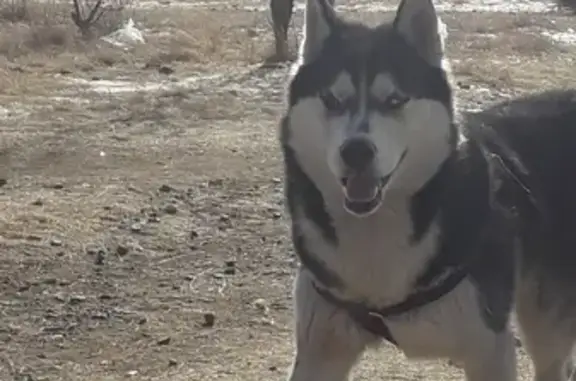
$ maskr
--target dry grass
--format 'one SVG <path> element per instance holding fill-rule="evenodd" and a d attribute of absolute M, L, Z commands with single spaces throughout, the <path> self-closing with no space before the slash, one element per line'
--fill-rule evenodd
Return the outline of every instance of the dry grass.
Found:
<path fill-rule="evenodd" d="M 566 16 L 546 17 L 533 14 L 518 14 L 512 15 L 494 14 L 489 17 L 480 17 L 474 14 L 452 13 L 445 18 L 451 29 L 448 51 L 450 57 L 455 57 L 453 68 L 459 80 L 500 90 L 507 90 L 515 92 L 527 92 L 550 88 L 576 87 L 576 78 L 573 74 L 573 58 L 576 54 L 576 48 L 572 45 L 559 43 L 542 34 L 543 31 L 562 32 L 573 26 L 574 19 Z"/>
<path fill-rule="evenodd" d="M 131 16 L 139 28 L 145 30 L 146 43 L 126 50 L 120 49 L 98 39 L 86 41 L 69 18 L 69 6 L 54 2 L 39 2 L 28 0 L 25 16 L 17 16 L 22 12 L 10 8 L 4 12 L 4 18 L 0 18 L 0 94 L 13 95 L 30 93 L 47 94 L 60 87 L 53 75 L 71 75 L 88 78 L 101 76 L 112 68 L 118 76 L 122 71 L 130 75 L 136 72 L 149 72 L 166 65 L 176 70 L 212 71 L 214 67 L 225 65 L 232 66 L 239 62 L 255 64 L 261 61 L 268 51 L 267 36 L 263 39 L 258 31 L 266 27 L 265 22 L 250 12 L 238 12 L 232 20 L 228 13 L 202 10 L 191 12 L 181 12 L 175 9 L 141 10 L 131 10 Z"/>

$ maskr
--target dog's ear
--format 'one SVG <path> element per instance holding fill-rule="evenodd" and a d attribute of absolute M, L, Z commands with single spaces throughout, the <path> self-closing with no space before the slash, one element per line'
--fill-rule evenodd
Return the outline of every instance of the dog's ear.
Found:
<path fill-rule="evenodd" d="M 444 24 L 439 20 L 432 0 L 402 0 L 397 11 L 393 25 L 395 30 L 403 37 L 405 41 L 415 49 L 421 57 L 434 66 L 440 67 L 442 63 L 443 51 L 443 40 L 445 32 Z"/>
<path fill-rule="evenodd" d="M 337 17 L 333 8 L 334 0 L 307 0 L 305 14 L 304 37 L 301 52 L 303 63 L 308 63 L 314 60 L 322 49 L 323 44 L 326 39 L 332 32 L 336 24 Z"/>

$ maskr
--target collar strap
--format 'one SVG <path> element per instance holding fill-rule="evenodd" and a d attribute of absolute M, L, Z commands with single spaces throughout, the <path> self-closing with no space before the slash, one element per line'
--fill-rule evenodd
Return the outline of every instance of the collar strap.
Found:
<path fill-rule="evenodd" d="M 374 308 L 363 303 L 343 300 L 337 297 L 327 289 L 319 286 L 315 281 L 313 284 L 315 289 L 325 300 L 334 305 L 347 311 L 354 321 L 366 330 L 375 335 L 379 336 L 397 346 L 399 345 L 394 338 L 385 322 L 385 318 L 404 314 L 425 306 L 436 301 L 456 288 L 464 278 L 469 274 L 465 267 L 457 267 L 445 272 L 446 276 L 425 288 L 421 288 L 408 295 L 406 299 L 396 304 L 381 308 Z"/>

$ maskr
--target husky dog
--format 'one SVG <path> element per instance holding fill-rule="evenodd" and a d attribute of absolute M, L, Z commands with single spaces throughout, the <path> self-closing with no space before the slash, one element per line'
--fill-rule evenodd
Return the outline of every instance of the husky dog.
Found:
<path fill-rule="evenodd" d="M 285 168 L 285 192 L 292 223 L 293 244 L 302 264 L 295 284 L 296 352 L 289 381 L 344 381 L 364 350 L 388 339 L 410 358 L 445 358 L 462 365 L 468 381 L 510 381 L 516 379 L 515 347 L 509 319 L 514 307 L 524 338 L 523 342 L 534 363 L 536 381 L 565 381 L 572 376 L 571 352 L 576 338 L 576 91 L 546 92 L 500 104 L 460 121 L 455 116 L 450 85 L 442 65 L 444 54 L 433 0 L 402 0 L 393 21 L 373 28 L 341 19 L 327 0 L 308 0 L 299 65 L 289 84 L 288 109 L 282 120 L 280 138 Z"/>

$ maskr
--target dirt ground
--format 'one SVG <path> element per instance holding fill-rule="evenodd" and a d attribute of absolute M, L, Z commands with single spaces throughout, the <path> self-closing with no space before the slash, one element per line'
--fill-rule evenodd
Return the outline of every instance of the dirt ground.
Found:
<path fill-rule="evenodd" d="M 282 198 L 281 165 L 276 136 L 289 67 L 262 67 L 272 43 L 265 0 L 233 0 L 229 2 L 185 2 L 147 6 L 130 12 L 137 26 L 144 32 L 146 43 L 125 50 L 103 42 L 81 42 L 65 18 L 55 18 L 47 2 L 33 16 L 14 23 L 0 17 L 0 381 L 71 380 L 267 380 L 284 380 L 292 355 L 291 287 L 297 263 L 290 244 Z M 574 74 L 576 47 L 567 34 L 575 24 L 570 15 L 553 9 L 541 14 L 526 9 L 512 14 L 495 10 L 471 12 L 465 1 L 451 2 L 452 8 L 440 14 L 449 28 L 448 48 L 462 108 L 474 109 L 523 92 L 576 85 Z M 461 380 L 462 371 L 438 361 L 411 362 L 386 344 L 380 351 L 369 353 L 356 372 L 357 380 Z M 374 23 L 392 16 L 384 9 L 396 2 L 374 4 L 361 0 L 343 11 L 346 17 Z M 531 371 L 521 349 L 520 377 L 528 381 Z M 299 31 L 303 15 L 299 7 L 293 22 Z"/>

